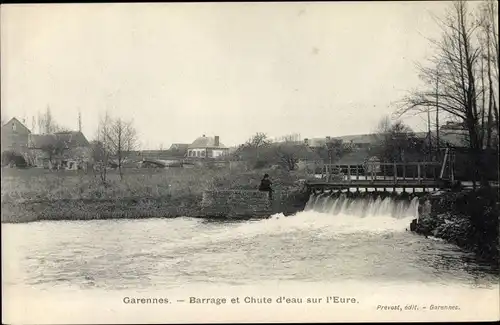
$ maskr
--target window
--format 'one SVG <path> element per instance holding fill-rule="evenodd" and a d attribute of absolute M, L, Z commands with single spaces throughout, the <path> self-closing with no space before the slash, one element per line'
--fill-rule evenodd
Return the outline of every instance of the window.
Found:
<path fill-rule="evenodd" d="M 202 157 L 205 157 L 206 153 L 205 151 L 202 151 L 201 154 Z"/>
<path fill-rule="evenodd" d="M 12 130 L 15 131 L 16 131 L 16 129 L 17 127 L 15 122 L 13 122 L 12 125 Z"/>

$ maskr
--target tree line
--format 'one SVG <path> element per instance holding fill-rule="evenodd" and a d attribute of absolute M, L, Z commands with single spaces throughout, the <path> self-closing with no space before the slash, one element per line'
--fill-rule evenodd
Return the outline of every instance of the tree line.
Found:
<path fill-rule="evenodd" d="M 234 154 L 235 158 L 247 162 L 252 169 L 266 168 L 277 166 L 289 171 L 297 170 L 300 161 L 336 164 L 347 155 L 356 151 L 362 151 L 363 160 L 359 160 L 356 164 L 363 165 L 369 157 L 377 157 L 380 161 L 394 163 L 401 162 L 430 160 L 429 154 L 430 150 L 427 138 L 418 137 L 410 127 L 399 120 L 392 121 L 387 117 L 383 117 L 367 141 L 361 149 L 357 145 L 337 138 L 325 139 L 318 145 L 310 145 L 305 141 L 296 141 L 290 138 L 284 138 L 279 142 L 274 142 L 264 133 L 258 132 L 238 148 Z"/>
<path fill-rule="evenodd" d="M 498 96 L 499 78 L 498 11 L 498 2 L 491 0 L 478 2 L 455 1 L 451 3 L 444 18 L 436 19 L 441 29 L 440 37 L 429 40 L 435 53 L 424 62 L 418 63 L 416 68 L 423 85 L 419 88 L 412 90 L 398 102 L 397 114 L 401 116 L 408 113 L 433 113 L 435 117 L 436 137 L 437 146 L 440 146 L 440 124 L 444 124 L 442 120 L 455 122 L 463 128 L 467 145 L 476 171 L 475 177 L 485 182 L 485 168 L 483 156 L 485 150 L 498 148 L 499 122 L 499 113 Z"/>

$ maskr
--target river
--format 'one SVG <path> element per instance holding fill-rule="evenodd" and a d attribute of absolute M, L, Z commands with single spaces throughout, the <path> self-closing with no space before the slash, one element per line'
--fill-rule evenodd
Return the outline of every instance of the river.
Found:
<path fill-rule="evenodd" d="M 165 219 L 73 221 L 49 221 L 19 224 L 2 224 L 3 288 L 3 321 L 11 323 L 77 323 L 135 322 L 288 321 L 486 320 L 498 320 L 499 292 L 497 270 L 482 264 L 471 255 L 453 245 L 405 231 L 417 213 L 416 201 L 406 202 L 387 200 L 367 201 L 313 197 L 303 212 L 287 217 L 276 215 L 269 219 L 228 223 L 186 218 Z M 230 297 L 271 298 L 274 302 L 279 297 L 303 299 L 301 303 L 291 301 L 280 303 L 230 303 Z M 125 297 L 166 297 L 169 304 L 139 305 L 124 302 Z M 226 304 L 217 305 L 189 303 L 190 298 L 227 297 Z M 352 297 L 358 300 L 353 304 L 339 304 L 325 303 L 328 296 Z M 430 311 L 430 304 L 458 306 L 458 310 Z M 321 297 L 322 301 L 315 304 L 306 303 L 307 297 Z M 401 310 L 381 310 L 380 306 L 399 305 Z M 414 304 L 418 310 L 404 310 Z"/>

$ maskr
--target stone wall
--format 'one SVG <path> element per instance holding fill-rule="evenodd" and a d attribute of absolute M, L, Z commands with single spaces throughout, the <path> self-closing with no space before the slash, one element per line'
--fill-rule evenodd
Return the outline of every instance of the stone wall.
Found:
<path fill-rule="evenodd" d="M 309 193 L 296 189 L 283 189 L 273 192 L 273 197 L 270 201 L 268 193 L 255 190 L 220 190 L 204 191 L 200 206 L 201 206 L 202 215 L 210 217 L 249 218 L 268 217 L 274 214 L 281 213 L 286 215 L 290 215 L 303 210 L 309 197 Z"/>
<path fill-rule="evenodd" d="M 256 217 L 270 215 L 273 211 L 273 206 L 270 200 L 267 192 L 264 192 L 252 190 L 214 190 L 210 191 L 204 191 L 201 203 L 203 214 L 214 216 L 227 217 Z"/>

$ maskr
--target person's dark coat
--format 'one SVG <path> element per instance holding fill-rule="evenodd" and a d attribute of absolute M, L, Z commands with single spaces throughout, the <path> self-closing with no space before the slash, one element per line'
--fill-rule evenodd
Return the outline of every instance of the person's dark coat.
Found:
<path fill-rule="evenodd" d="M 260 191 L 266 191 L 270 192 L 272 191 L 271 184 L 272 186 L 272 182 L 268 179 L 270 178 L 264 178 L 263 180 L 262 178 L 259 188 Z"/>

